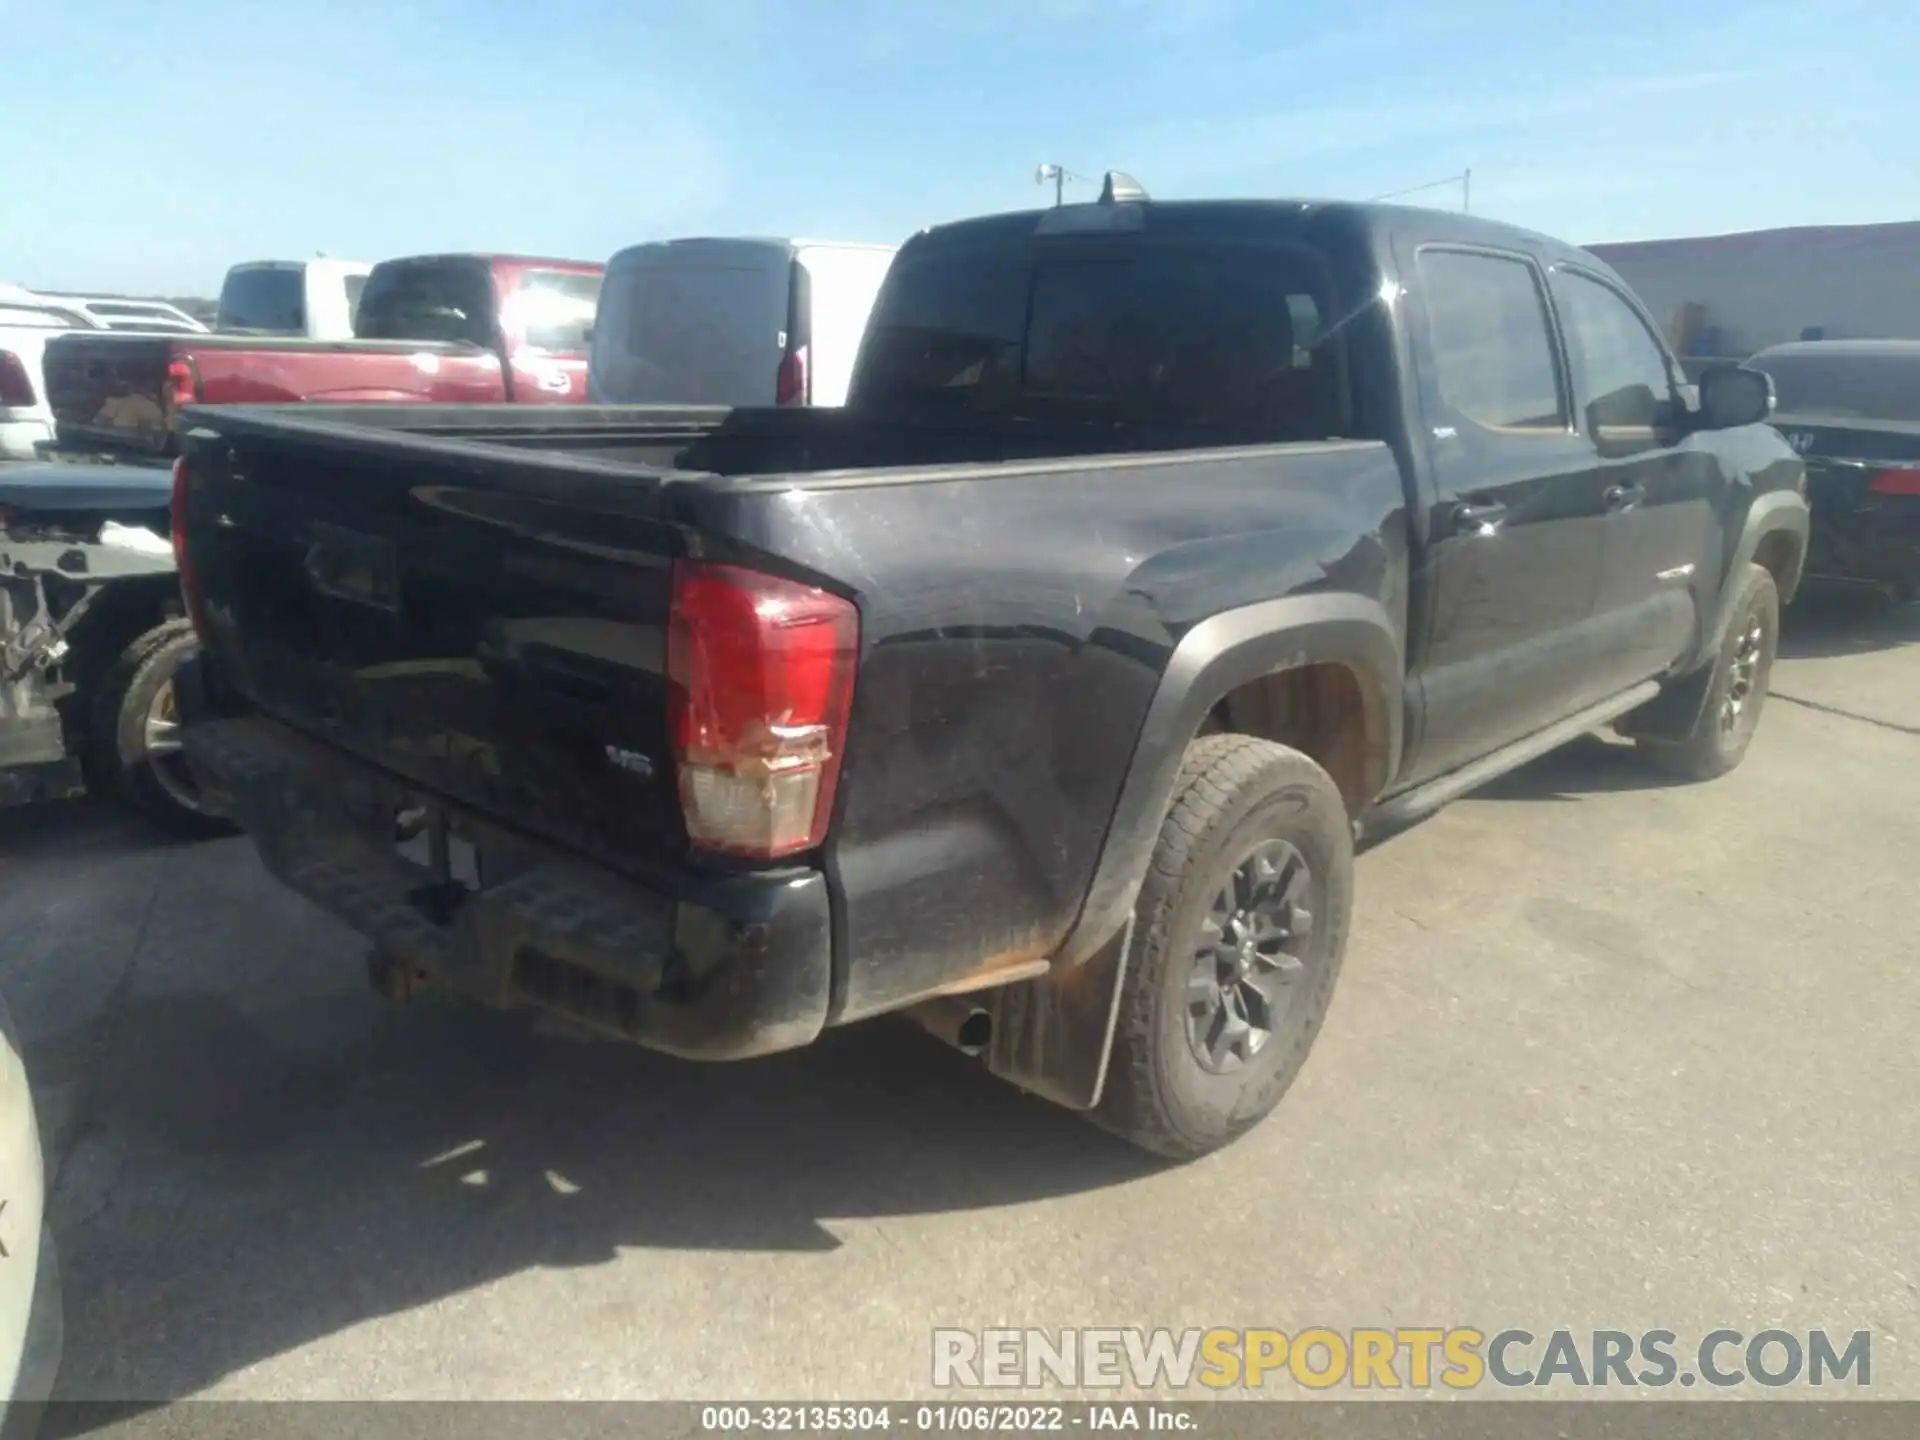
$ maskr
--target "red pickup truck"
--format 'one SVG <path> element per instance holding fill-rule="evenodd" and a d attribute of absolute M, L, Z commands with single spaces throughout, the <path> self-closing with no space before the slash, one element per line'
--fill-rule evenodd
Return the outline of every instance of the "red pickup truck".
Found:
<path fill-rule="evenodd" d="M 160 457 L 176 452 L 178 409 L 189 404 L 320 402 L 480 402 L 567 403 L 585 399 L 588 340 L 604 267 L 598 263 L 485 255 L 435 255 L 392 260 L 374 266 L 362 293 L 353 341 L 327 341 L 245 334 L 178 335 L 77 332 L 48 344 L 43 366 L 61 451 Z"/>

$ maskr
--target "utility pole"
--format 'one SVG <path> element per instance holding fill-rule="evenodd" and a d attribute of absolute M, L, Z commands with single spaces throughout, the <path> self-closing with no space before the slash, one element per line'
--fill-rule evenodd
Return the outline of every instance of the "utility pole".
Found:
<path fill-rule="evenodd" d="M 1044 184 L 1051 179 L 1055 189 L 1055 204 L 1056 208 L 1063 204 L 1064 194 L 1064 184 L 1070 179 L 1078 181 L 1081 177 L 1071 173 L 1062 165 L 1045 161 L 1036 167 L 1034 174 L 1035 184 Z"/>

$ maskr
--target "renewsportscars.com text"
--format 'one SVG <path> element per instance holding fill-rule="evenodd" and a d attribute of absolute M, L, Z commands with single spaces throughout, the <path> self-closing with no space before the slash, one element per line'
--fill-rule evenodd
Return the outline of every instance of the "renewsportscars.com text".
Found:
<path fill-rule="evenodd" d="M 957 1389 L 1132 1388 L 1139 1390 L 1259 1388 L 1288 1383 L 1312 1389 L 1473 1389 L 1489 1384 L 1505 1387 L 1623 1388 L 1871 1385 L 1871 1332 L 1717 1329 L 1689 1341 L 1672 1331 L 1554 1330 L 1395 1327 L 1340 1329 L 1312 1327 L 1291 1333 L 1273 1329 L 936 1329 L 933 1335 L 933 1384 Z"/>

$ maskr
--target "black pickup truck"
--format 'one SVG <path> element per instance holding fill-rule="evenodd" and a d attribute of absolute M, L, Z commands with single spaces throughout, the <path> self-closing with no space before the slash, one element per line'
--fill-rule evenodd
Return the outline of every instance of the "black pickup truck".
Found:
<path fill-rule="evenodd" d="M 180 679 L 189 757 L 280 878 L 369 935 L 375 984 L 392 995 L 435 984 L 496 1005 L 530 1005 L 677 1055 L 729 1060 L 807 1044 L 829 1026 L 904 1010 L 1005 1077 L 1175 1157 L 1216 1148 L 1270 1111 L 1299 1068 L 1324 1016 L 1349 930 L 1355 838 L 1399 824 L 1584 731 L 1612 722 L 1666 770 L 1704 779 L 1739 763 L 1765 698 L 1781 599 L 1795 590 L 1808 530 L 1800 461 L 1770 427 L 1767 378 L 1729 366 L 1688 387 L 1642 308 L 1608 268 L 1575 248 L 1484 220 L 1363 204 L 1104 200 L 929 229 L 903 247 L 878 299 L 845 410 L 200 409 L 188 417 L 181 495 L 183 583 L 205 646 Z"/>

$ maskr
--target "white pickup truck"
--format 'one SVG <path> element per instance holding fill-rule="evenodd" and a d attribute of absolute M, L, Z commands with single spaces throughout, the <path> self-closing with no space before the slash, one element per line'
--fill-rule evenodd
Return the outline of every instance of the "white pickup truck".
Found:
<path fill-rule="evenodd" d="M 304 261 L 269 260 L 246 262 L 231 267 L 224 278 L 215 325 L 218 331 L 297 336 L 319 340 L 349 340 L 355 337 L 354 323 L 360 295 L 372 267 L 371 263 L 321 257 Z"/>

